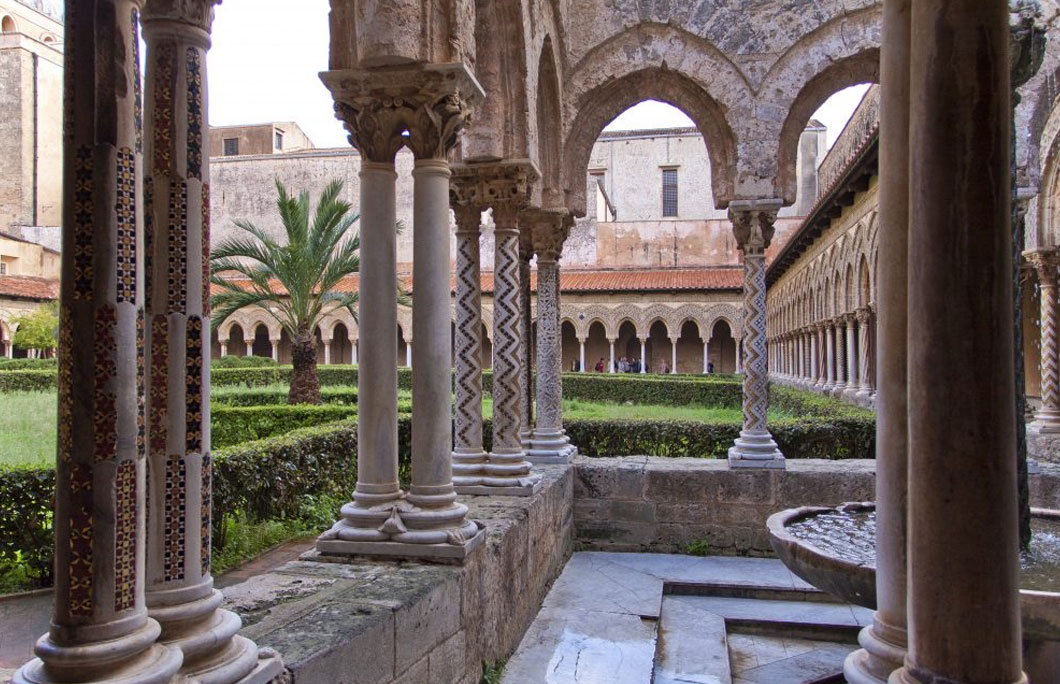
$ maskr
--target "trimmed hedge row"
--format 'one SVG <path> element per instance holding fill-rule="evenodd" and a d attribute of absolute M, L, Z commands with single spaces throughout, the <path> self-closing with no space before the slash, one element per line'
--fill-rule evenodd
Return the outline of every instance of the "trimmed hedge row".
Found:
<path fill-rule="evenodd" d="M 38 391 L 54 389 L 56 385 L 57 372 L 54 368 L 50 370 L 0 370 L 0 393 L 23 391 Z"/>
<path fill-rule="evenodd" d="M 283 389 L 259 389 L 249 388 L 236 391 L 227 391 L 223 389 L 211 393 L 211 403 L 216 406 L 262 406 L 286 404 L 288 399 L 288 391 Z M 348 387 L 321 387 L 321 398 L 325 405 L 339 405 L 354 406 L 357 402 L 357 389 Z"/>
<path fill-rule="evenodd" d="M 54 496 L 56 483 L 56 474 L 54 468 L 17 468 L 0 471 L 0 572 L 20 566 L 28 577 L 41 586 L 51 586 L 53 579 L 54 538 L 53 527 Z"/>
<path fill-rule="evenodd" d="M 215 449 L 227 447 L 267 438 L 297 429 L 335 422 L 355 415 L 356 408 L 339 405 L 266 405 L 262 406 L 216 406 L 211 408 L 211 441 Z"/>
<path fill-rule="evenodd" d="M 25 358 L 19 359 L 0 357 L 0 371 L 19 370 L 42 370 L 51 369 L 53 370 L 57 368 L 57 361 L 54 357 L 42 359 L 33 359 Z"/>
<path fill-rule="evenodd" d="M 216 368 L 242 368 L 265 367 L 275 367 L 279 364 L 270 357 L 255 356 L 254 355 L 241 357 L 233 356 L 225 356 L 217 358 L 211 360 L 211 367 Z"/>
<path fill-rule="evenodd" d="M 740 408 L 742 404 L 742 384 L 736 379 L 716 379 L 710 376 L 672 376 L 625 374 L 596 374 L 568 373 L 563 375 L 563 398 L 568 399 L 614 403 L 627 403 L 678 406 L 700 405 L 722 408 Z"/>

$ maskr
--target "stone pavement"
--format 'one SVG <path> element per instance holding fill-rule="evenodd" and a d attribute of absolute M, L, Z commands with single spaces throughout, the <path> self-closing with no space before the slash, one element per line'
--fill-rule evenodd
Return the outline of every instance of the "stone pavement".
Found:
<path fill-rule="evenodd" d="M 780 561 L 768 559 L 581 552 L 574 555 L 548 595 L 541 610 L 505 669 L 503 684 L 545 683 L 550 684 L 801 684 L 835 680 L 848 653 L 856 649 L 856 632 L 871 621 L 872 612 L 836 602 L 791 574 Z"/>

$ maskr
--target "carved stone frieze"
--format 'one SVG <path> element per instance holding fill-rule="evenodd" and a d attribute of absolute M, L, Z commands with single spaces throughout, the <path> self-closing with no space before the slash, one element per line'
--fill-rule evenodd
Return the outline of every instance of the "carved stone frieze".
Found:
<path fill-rule="evenodd" d="M 147 0 L 143 6 L 142 18 L 144 22 L 157 21 L 171 21 L 179 23 L 189 24 L 210 34 L 214 17 L 214 6 L 220 4 L 222 0 Z"/>

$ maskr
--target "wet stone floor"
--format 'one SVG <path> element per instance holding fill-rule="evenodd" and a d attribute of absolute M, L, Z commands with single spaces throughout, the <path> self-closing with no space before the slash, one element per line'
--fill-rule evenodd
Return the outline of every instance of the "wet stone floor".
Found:
<path fill-rule="evenodd" d="M 575 553 L 545 600 L 541 610 L 505 669 L 503 684 L 545 683 L 550 684 L 829 684 L 842 682 L 842 660 L 857 647 L 856 634 L 871 621 L 871 611 L 837 602 L 792 575 L 778 560 L 763 559 L 585 552 Z"/>

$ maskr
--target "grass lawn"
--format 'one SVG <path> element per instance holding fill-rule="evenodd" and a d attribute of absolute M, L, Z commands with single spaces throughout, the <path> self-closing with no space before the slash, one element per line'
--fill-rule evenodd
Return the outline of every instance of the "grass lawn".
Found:
<path fill-rule="evenodd" d="M 57 400 L 55 392 L 15 392 L 0 394 L 0 466 L 53 466 L 56 458 Z"/>

